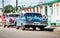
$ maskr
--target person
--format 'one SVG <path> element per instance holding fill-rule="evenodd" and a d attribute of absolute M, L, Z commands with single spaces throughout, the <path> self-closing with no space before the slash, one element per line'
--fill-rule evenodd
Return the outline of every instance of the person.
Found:
<path fill-rule="evenodd" d="M 5 16 L 4 13 L 1 17 L 2 21 L 5 21 Z"/>
<path fill-rule="evenodd" d="M 6 22 L 4 13 L 1 17 L 3 25 L 4 25 L 5 28 L 6 26 Z"/>

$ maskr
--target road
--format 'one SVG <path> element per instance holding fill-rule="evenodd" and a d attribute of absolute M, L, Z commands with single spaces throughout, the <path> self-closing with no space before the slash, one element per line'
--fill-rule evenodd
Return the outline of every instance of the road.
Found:
<path fill-rule="evenodd" d="M 58 33 L 47 31 L 29 31 L 27 30 L 23 31 L 20 29 L 18 30 L 14 28 L 6 28 L 0 27 L 0 38 L 60 38 L 60 33 Z"/>

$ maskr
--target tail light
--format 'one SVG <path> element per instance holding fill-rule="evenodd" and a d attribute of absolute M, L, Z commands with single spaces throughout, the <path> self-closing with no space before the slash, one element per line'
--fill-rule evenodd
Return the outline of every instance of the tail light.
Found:
<path fill-rule="evenodd" d="M 47 24 L 47 21 L 40 21 L 41 24 Z"/>

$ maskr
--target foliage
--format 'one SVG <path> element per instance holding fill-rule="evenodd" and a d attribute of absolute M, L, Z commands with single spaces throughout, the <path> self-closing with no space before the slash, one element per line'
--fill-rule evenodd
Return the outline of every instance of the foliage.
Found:
<path fill-rule="evenodd" d="M 9 13 L 13 12 L 13 8 L 14 9 L 12 5 L 7 5 L 4 7 L 4 11 L 5 13 Z"/>

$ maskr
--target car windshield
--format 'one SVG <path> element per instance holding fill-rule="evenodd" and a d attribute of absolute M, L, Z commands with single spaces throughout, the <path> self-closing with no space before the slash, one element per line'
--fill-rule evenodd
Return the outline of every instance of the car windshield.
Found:
<path fill-rule="evenodd" d="M 10 14 L 9 17 L 18 17 L 20 15 L 18 14 Z"/>
<path fill-rule="evenodd" d="M 27 13 L 23 16 L 28 17 L 41 17 L 43 16 L 39 13 Z"/>

